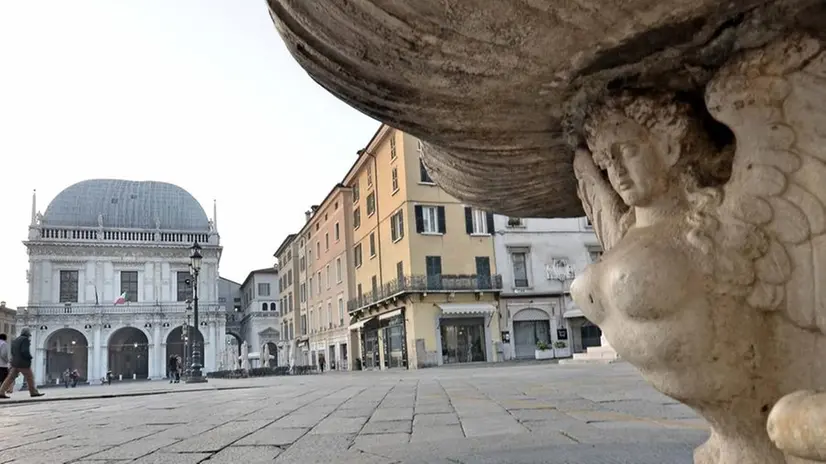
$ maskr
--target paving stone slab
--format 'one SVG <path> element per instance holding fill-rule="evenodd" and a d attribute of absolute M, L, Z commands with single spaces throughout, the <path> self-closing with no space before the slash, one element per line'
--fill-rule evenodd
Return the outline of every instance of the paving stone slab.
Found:
<path fill-rule="evenodd" d="M 264 445 L 287 447 L 309 432 L 310 428 L 289 428 L 268 426 L 256 431 L 236 442 L 235 445 L 246 446 L 266 446 Z"/>
<path fill-rule="evenodd" d="M 196 464 L 206 459 L 211 456 L 211 454 L 205 453 L 178 453 L 156 452 L 140 458 L 131 462 L 130 464 Z"/>
<path fill-rule="evenodd" d="M 438 425 L 448 425 L 459 424 L 459 417 L 454 413 L 423 414 L 417 413 L 414 417 L 413 426 L 414 430 L 419 427 L 424 427 Z"/>
<path fill-rule="evenodd" d="M 412 420 L 413 418 L 414 411 L 412 407 L 404 407 L 402 408 L 379 408 L 375 410 L 371 417 L 371 421 L 389 421 L 408 420 Z"/>
<path fill-rule="evenodd" d="M 316 434 L 330 434 L 328 433 L 339 434 L 358 433 L 362 428 L 366 422 L 366 418 L 351 418 L 329 417 L 322 421 L 312 429 L 311 433 Z"/>
<path fill-rule="evenodd" d="M 237 464 L 241 463 L 248 464 L 269 464 L 273 462 L 275 458 L 283 452 L 282 448 L 275 446 L 230 446 L 211 456 L 207 462 L 210 464 Z"/>
<path fill-rule="evenodd" d="M 356 434 L 324 434 L 312 435 L 308 434 L 300 439 L 276 458 L 276 462 L 291 463 L 319 463 L 323 462 L 328 463 L 341 462 L 340 459 L 345 459 L 347 450 L 351 447 Z M 357 453 L 352 456 L 358 456 Z"/>
<path fill-rule="evenodd" d="M 360 433 L 363 434 L 375 434 L 398 433 L 410 433 L 412 426 L 412 420 L 392 421 L 378 421 L 370 420 L 365 425 Z"/>
<path fill-rule="evenodd" d="M 116 446 L 99 453 L 87 457 L 88 459 L 103 460 L 111 459 L 113 460 L 118 459 L 122 460 L 127 459 L 136 459 L 147 454 L 178 442 L 178 439 L 168 438 L 161 436 L 151 436 L 153 437 L 139 439 L 120 446 Z"/>
<path fill-rule="evenodd" d="M 179 442 L 165 449 L 168 451 L 181 453 L 182 452 L 212 452 L 217 451 L 229 445 L 247 435 L 266 426 L 270 423 L 266 421 L 247 421 L 245 422 L 227 423 L 198 435 Z"/>

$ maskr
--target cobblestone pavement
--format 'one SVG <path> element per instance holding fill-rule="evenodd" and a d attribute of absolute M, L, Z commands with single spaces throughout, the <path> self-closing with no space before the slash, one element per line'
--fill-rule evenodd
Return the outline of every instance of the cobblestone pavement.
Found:
<path fill-rule="evenodd" d="M 24 403 L 0 403 L 0 463 L 138 463 L 142 464 L 237 463 L 414 463 L 691 464 L 692 449 L 707 438 L 707 427 L 692 411 L 649 388 L 630 365 L 621 363 L 607 366 L 571 366 L 541 365 L 469 368 L 441 368 L 416 371 L 335 373 L 321 375 L 211 382 L 208 390 L 136 396 Z M 151 386 L 112 386 L 111 393 L 158 390 L 167 393 L 169 384 Z M 60 395 L 87 396 L 89 387 Z M 229 385 L 245 388 L 221 390 Z"/>

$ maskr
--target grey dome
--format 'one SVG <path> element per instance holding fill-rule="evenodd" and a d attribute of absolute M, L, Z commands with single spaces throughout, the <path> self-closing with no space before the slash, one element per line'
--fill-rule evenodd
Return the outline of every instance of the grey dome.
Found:
<path fill-rule="evenodd" d="M 48 206 L 42 220 L 43 224 L 50 226 L 98 227 L 100 216 L 104 227 L 123 228 L 156 229 L 156 218 L 162 230 L 209 231 L 209 222 L 205 211 L 196 199 L 185 190 L 173 184 L 151 181 L 134 181 L 107 179 L 94 179 L 80 182 L 70 186 L 58 194 Z"/>

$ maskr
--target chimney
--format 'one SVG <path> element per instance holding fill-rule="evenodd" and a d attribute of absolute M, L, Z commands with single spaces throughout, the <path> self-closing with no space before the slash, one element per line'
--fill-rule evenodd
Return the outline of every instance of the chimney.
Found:
<path fill-rule="evenodd" d="M 6 302 L 4 301 L 0 301 L 0 308 L 6 308 Z"/>
<path fill-rule="evenodd" d="M 309 210 L 305 212 L 305 221 L 308 222 L 309 222 L 312 216 L 313 212 Z"/>

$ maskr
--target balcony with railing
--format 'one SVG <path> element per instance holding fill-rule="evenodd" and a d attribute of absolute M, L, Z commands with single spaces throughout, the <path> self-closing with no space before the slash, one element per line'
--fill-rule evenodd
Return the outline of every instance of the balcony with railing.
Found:
<path fill-rule="evenodd" d="M 153 303 L 145 302 L 132 302 L 118 305 L 106 304 L 102 305 L 91 303 L 59 303 L 36 305 L 18 308 L 18 316 L 52 316 L 75 315 L 104 315 L 117 314 L 158 315 L 182 315 L 187 313 L 187 304 L 183 302 L 171 302 L 167 303 L 157 302 Z M 225 311 L 225 305 L 218 303 L 199 303 L 199 313 L 203 315 L 221 313 Z"/>
<path fill-rule="evenodd" d="M 226 313 L 226 331 L 235 333 L 240 334 L 245 317 L 243 313 L 237 312 L 231 313 Z"/>
<path fill-rule="evenodd" d="M 423 276 L 424 275 L 407 276 L 393 280 L 373 291 L 364 293 L 359 297 L 350 300 L 347 304 L 348 312 L 352 312 L 387 299 L 408 293 L 422 293 L 429 292 L 433 293 L 476 292 L 500 292 L 502 288 L 502 279 L 500 275 L 443 275 Z"/>

